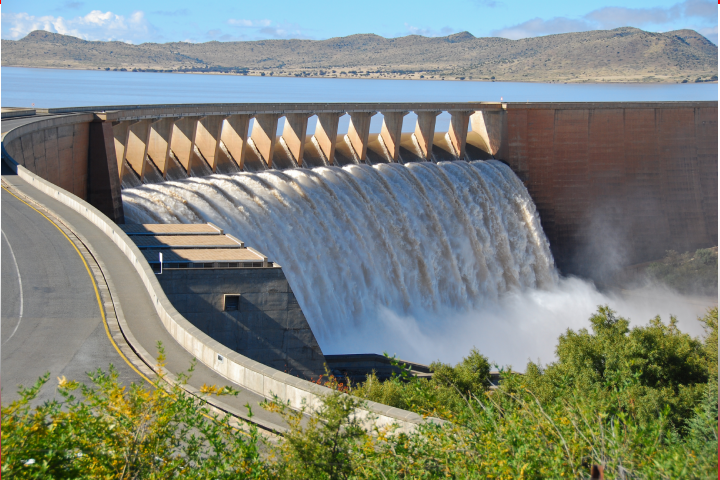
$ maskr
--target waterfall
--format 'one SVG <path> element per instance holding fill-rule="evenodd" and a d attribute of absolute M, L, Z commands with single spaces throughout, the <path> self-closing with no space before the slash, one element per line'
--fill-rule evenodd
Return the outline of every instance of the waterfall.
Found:
<path fill-rule="evenodd" d="M 123 190 L 123 201 L 127 223 L 190 223 L 211 222 L 267 255 L 270 260 L 280 264 L 322 348 L 347 352 L 336 343 L 362 325 L 376 324 L 381 315 L 420 318 L 436 325 L 449 312 L 466 312 L 494 302 L 507 294 L 552 287 L 558 281 L 552 258 L 535 206 L 523 184 L 506 165 L 494 161 L 361 165 L 217 175 L 140 186 Z"/>

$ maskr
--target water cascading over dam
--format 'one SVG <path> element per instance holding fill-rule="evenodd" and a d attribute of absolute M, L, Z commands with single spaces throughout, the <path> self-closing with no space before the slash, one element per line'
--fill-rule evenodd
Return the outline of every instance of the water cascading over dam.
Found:
<path fill-rule="evenodd" d="M 444 311 L 465 311 L 496 300 L 505 293 L 552 286 L 557 278 L 549 246 L 529 193 L 508 166 L 496 161 L 361 165 L 212 176 L 153 184 L 122 190 L 126 221 L 137 223 L 189 223 L 212 222 L 270 256 L 281 265 L 323 349 L 347 350 L 335 347 L 344 334 L 365 322 L 375 322 L 380 310 L 440 322 Z"/>

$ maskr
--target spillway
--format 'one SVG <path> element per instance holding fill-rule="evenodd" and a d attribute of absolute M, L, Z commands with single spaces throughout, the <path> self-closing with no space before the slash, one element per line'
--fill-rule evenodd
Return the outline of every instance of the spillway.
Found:
<path fill-rule="evenodd" d="M 377 320 L 380 310 L 441 322 L 444 313 L 478 308 L 511 292 L 551 287 L 558 281 L 553 259 L 533 201 L 525 188 L 509 167 L 497 161 L 356 165 L 218 175 L 152 184 L 123 190 L 126 223 L 192 223 L 211 222 L 268 255 L 269 259 L 280 264 L 321 346 L 360 325 Z"/>

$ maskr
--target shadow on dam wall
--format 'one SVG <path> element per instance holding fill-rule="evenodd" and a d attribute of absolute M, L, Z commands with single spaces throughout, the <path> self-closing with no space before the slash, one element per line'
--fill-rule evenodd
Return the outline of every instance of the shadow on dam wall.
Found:
<path fill-rule="evenodd" d="M 197 158 L 204 167 L 203 172 L 221 171 L 223 158 L 242 170 L 245 152 L 263 156 L 262 122 L 270 122 L 270 132 L 283 115 L 293 119 L 277 142 L 287 154 L 298 165 L 311 165 L 309 155 L 303 164 L 301 141 L 289 134 L 304 133 L 308 116 L 328 117 L 318 151 L 327 143 L 330 161 L 336 146 L 357 151 L 353 162 L 372 161 L 373 142 L 381 142 L 388 161 L 403 161 L 406 133 L 401 136 L 402 118 L 409 110 L 419 114 L 414 140 L 419 159 L 482 158 L 471 154 L 477 148 L 508 164 L 524 183 L 535 201 L 559 271 L 601 281 L 620 267 L 661 258 L 667 250 L 685 251 L 717 245 L 718 139 L 717 102 L 569 103 L 475 103 L 461 104 L 303 104 L 281 105 L 239 104 L 168 106 L 88 107 L 73 115 L 73 109 L 57 109 L 64 116 L 46 116 L 43 120 L 11 130 L 2 141 L 6 154 L 34 173 L 92 203 L 116 222 L 122 222 L 121 177 L 129 172 L 144 182 L 150 177 L 169 178 L 172 164 L 192 177 L 194 170 L 183 158 Z M 434 117 L 442 110 L 452 114 L 451 131 L 439 137 L 434 132 Z M 376 111 L 384 114 L 384 132 L 376 138 L 368 136 L 369 119 Z M 350 137 L 337 135 L 337 117 L 346 111 L 353 117 Z M 433 136 L 448 139 L 448 156 L 431 155 Z M 258 125 L 247 132 L 250 118 Z"/>

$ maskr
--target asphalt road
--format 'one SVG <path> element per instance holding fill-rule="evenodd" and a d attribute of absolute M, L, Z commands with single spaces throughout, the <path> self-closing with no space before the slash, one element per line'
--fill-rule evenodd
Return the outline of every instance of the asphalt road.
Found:
<path fill-rule="evenodd" d="M 2 297 L 0 328 L 1 342 L 0 385 L 2 389 L 2 403 L 6 404 L 17 398 L 17 384 L 30 385 L 46 372 L 50 372 L 51 380 L 42 391 L 39 400 L 51 398 L 54 394 L 58 376 L 80 381 L 87 379 L 86 372 L 114 365 L 119 372 L 121 381 L 125 384 L 144 381 L 119 355 L 107 336 L 91 280 L 80 257 L 71 244 L 55 226 L 34 210 L 3 190 L 2 195 Z M 83 236 L 103 263 L 112 281 L 128 327 L 140 345 L 150 354 L 157 358 L 157 342 L 161 342 L 165 349 L 167 370 L 174 373 L 187 372 L 194 358 L 165 329 L 154 307 L 153 302 L 130 261 L 108 237 L 87 219 L 67 206 L 34 188 L 12 173 L 3 160 L 1 177 L 16 190 L 50 209 L 70 224 L 75 232 Z M 221 401 L 245 415 L 247 404 L 251 406 L 255 421 L 267 428 L 278 430 L 286 426 L 278 414 L 263 410 L 260 406 L 265 398 L 233 383 L 198 361 L 188 383 L 198 389 L 203 385 L 230 386 L 238 391 L 238 395 L 222 397 Z M 48 117 L 37 116 L 2 120 L 2 134 L 18 126 Z M 24 309 L 20 317 L 20 301 Z"/>
<path fill-rule="evenodd" d="M 126 384 L 143 381 L 123 360 L 112 346 L 106 334 L 92 282 L 81 258 L 66 237 L 47 219 L 3 189 L 2 194 L 2 234 L 1 261 L 2 280 L 0 319 L 1 358 L 0 377 L 3 405 L 17 399 L 17 384 L 29 386 L 48 371 L 51 379 L 38 396 L 40 401 L 54 397 L 58 375 L 81 381 L 87 380 L 86 372 L 114 365 L 120 374 L 121 381 Z"/>

